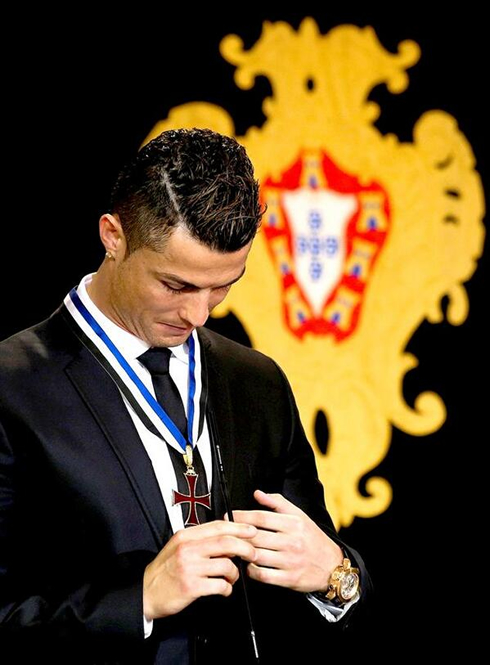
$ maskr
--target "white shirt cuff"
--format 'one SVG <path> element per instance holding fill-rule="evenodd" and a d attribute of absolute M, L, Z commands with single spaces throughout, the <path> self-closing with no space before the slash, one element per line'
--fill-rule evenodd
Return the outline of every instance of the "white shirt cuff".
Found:
<path fill-rule="evenodd" d="M 327 621 L 333 623 L 338 621 L 345 615 L 349 608 L 357 602 L 360 597 L 360 593 L 358 591 L 353 599 L 341 607 L 338 607 L 329 601 L 323 601 L 309 593 L 305 595 L 311 603 L 315 606 Z"/>
<path fill-rule="evenodd" d="M 153 620 L 147 620 L 145 616 L 143 614 L 144 630 L 144 638 L 146 639 L 151 635 L 153 628 Z"/>

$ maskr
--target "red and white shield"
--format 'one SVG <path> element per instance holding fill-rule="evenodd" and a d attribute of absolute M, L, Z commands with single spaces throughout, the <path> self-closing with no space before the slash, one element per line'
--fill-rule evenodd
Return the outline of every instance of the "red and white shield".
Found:
<path fill-rule="evenodd" d="M 282 173 L 279 179 L 266 178 L 261 190 L 263 200 L 267 205 L 264 221 L 264 232 L 271 255 L 282 278 L 285 322 L 291 331 L 300 338 L 307 332 L 319 335 L 331 334 L 339 341 L 351 335 L 358 323 L 364 293 L 376 261 L 387 237 L 390 225 L 390 211 L 387 193 L 379 183 L 372 182 L 367 185 L 361 185 L 358 178 L 339 169 L 323 150 L 303 152 L 293 166 Z"/>

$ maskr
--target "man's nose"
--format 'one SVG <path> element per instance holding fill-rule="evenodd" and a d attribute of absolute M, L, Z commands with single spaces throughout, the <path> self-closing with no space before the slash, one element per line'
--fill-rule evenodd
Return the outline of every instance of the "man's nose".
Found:
<path fill-rule="evenodd" d="M 209 316 L 210 306 L 210 294 L 205 290 L 187 294 L 185 302 L 180 313 L 182 318 L 193 326 L 196 327 L 203 326 Z"/>

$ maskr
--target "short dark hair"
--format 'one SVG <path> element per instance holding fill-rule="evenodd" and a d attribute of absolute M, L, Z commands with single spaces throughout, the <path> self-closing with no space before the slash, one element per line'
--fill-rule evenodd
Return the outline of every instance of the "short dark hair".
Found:
<path fill-rule="evenodd" d="M 253 166 L 244 148 L 235 139 L 207 129 L 194 128 L 165 131 L 141 148 L 134 159 L 121 170 L 112 191 L 111 212 L 118 215 L 128 244 L 128 254 L 141 247 L 159 250 L 175 227 L 182 226 L 194 237 L 210 248 L 225 252 L 233 252 L 243 247 L 254 238 L 262 215 L 259 200 L 259 183 L 254 178 Z"/>

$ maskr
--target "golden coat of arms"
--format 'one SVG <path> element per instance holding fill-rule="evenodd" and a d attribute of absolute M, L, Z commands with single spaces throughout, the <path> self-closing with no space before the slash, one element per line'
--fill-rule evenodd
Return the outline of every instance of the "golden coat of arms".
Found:
<path fill-rule="evenodd" d="M 419 46 L 411 41 L 400 42 L 397 54 L 386 52 L 371 27 L 339 26 L 323 36 L 312 18 L 305 18 L 297 32 L 286 23 L 264 23 L 262 34 L 254 46 L 246 51 L 238 35 L 225 36 L 220 46 L 223 57 L 236 66 L 235 81 L 241 89 L 250 89 L 259 75 L 269 78 L 273 94 L 262 103 L 266 120 L 261 128 L 252 127 L 239 139 L 252 158 L 267 211 L 248 263 L 247 276 L 235 286 L 215 316 L 235 312 L 255 347 L 276 359 L 291 381 L 309 440 L 315 442 L 315 424 L 320 416 L 328 426 L 328 444 L 324 451 L 314 450 L 329 509 L 338 527 L 348 527 L 355 516 L 370 517 L 385 511 L 391 500 L 391 486 L 384 477 L 370 477 L 361 492 L 361 480 L 381 463 L 389 448 L 393 425 L 414 436 L 434 432 L 446 419 L 445 405 L 435 392 L 419 394 L 412 409 L 403 398 L 403 379 L 419 361 L 404 349 L 423 320 L 438 324 L 445 316 L 455 326 L 467 318 L 469 304 L 464 284 L 472 275 L 484 243 L 484 198 L 472 150 L 452 116 L 440 110 L 426 111 L 415 125 L 411 143 L 401 143 L 395 135 L 384 135 L 374 126 L 380 108 L 367 98 L 372 88 L 384 82 L 392 94 L 402 93 L 409 83 L 407 70 L 419 60 Z M 176 107 L 154 127 L 147 140 L 168 128 L 205 126 L 234 137 L 233 120 L 224 109 L 203 101 Z M 446 295 L 448 304 L 444 312 L 441 302 Z"/>

